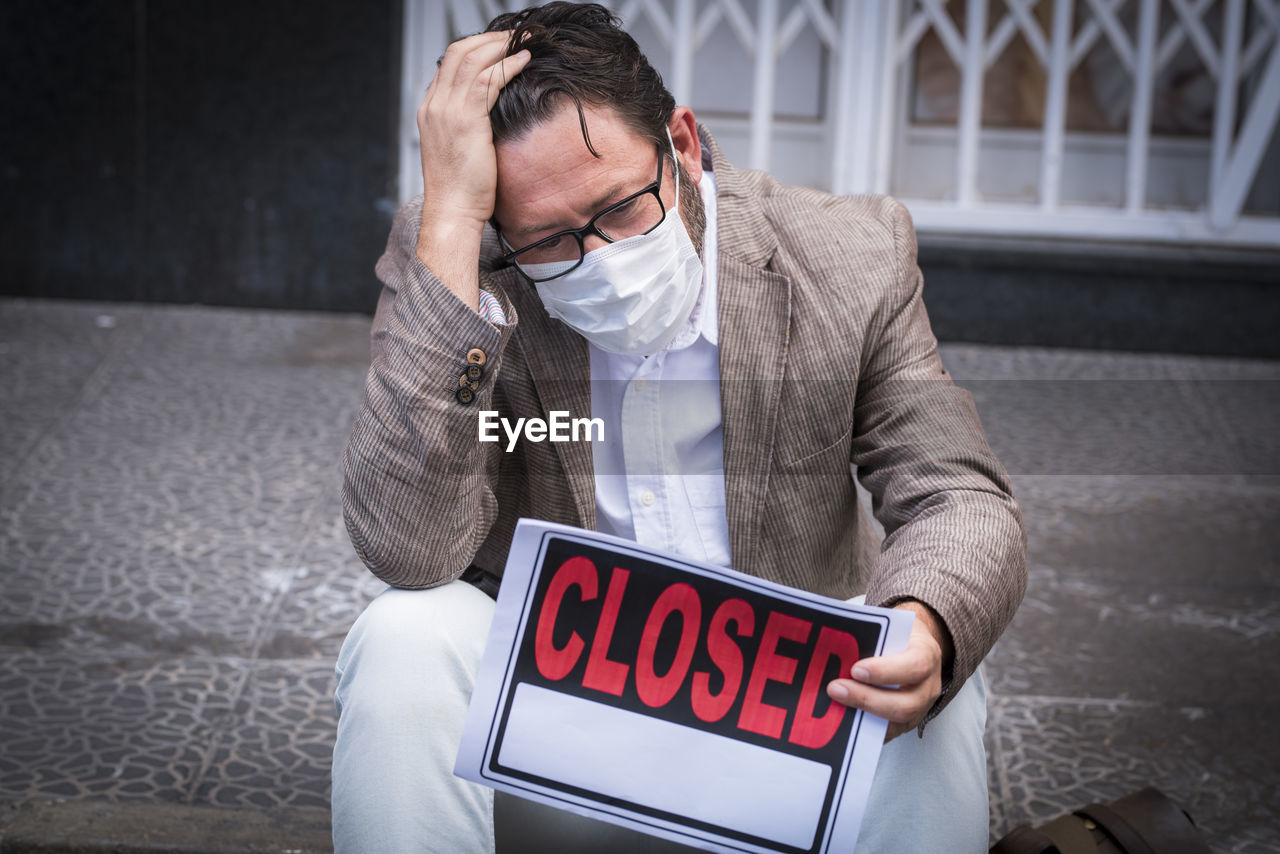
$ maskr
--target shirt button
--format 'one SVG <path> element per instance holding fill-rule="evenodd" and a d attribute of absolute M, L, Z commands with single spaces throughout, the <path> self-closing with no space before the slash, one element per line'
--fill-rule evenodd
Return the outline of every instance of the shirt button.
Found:
<path fill-rule="evenodd" d="M 639 391 L 643 391 L 647 384 L 647 380 L 644 378 L 640 378 L 634 381 L 634 388 Z"/>
<path fill-rule="evenodd" d="M 484 351 L 478 348 L 471 348 L 466 354 L 466 362 L 481 366 L 486 365 L 487 357 Z"/>
<path fill-rule="evenodd" d="M 646 506 L 650 506 L 654 504 L 656 497 L 654 493 L 650 490 L 646 489 L 641 493 L 640 500 Z"/>

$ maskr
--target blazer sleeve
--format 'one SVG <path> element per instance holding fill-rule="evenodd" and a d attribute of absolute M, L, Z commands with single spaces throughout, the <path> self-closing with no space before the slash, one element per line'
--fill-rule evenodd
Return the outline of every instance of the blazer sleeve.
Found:
<path fill-rule="evenodd" d="M 517 323 L 516 311 L 499 289 L 493 289 L 509 320 L 505 326 L 492 325 L 459 299 L 416 257 L 416 240 L 421 217 L 421 199 L 400 209 L 376 271 L 383 288 L 371 334 L 371 364 L 365 380 L 364 395 L 343 454 L 343 516 L 354 548 L 372 572 L 390 585 L 411 588 L 432 587 L 455 579 L 468 567 L 498 515 L 494 486 L 499 465 L 499 444 L 478 442 L 478 412 L 502 409 L 501 392 L 495 391 L 505 349 Z M 457 395 L 464 369 L 482 359 L 483 373 L 471 404 L 460 403 Z"/>
<path fill-rule="evenodd" d="M 873 496 L 873 510 L 887 533 L 867 591 L 867 603 L 890 606 L 909 598 L 923 601 L 939 615 L 952 637 L 956 654 L 950 673 L 944 673 L 944 693 L 927 718 L 937 715 L 973 672 L 1012 619 L 1025 591 L 1027 566 L 1025 527 L 1008 476 L 987 443 L 971 394 L 954 385 L 941 363 L 922 298 L 923 278 L 916 262 L 916 239 L 909 215 L 901 204 L 886 198 L 884 219 L 892 233 L 896 284 L 881 306 L 877 326 L 868 340 L 857 393 L 851 454 L 860 480 Z"/>

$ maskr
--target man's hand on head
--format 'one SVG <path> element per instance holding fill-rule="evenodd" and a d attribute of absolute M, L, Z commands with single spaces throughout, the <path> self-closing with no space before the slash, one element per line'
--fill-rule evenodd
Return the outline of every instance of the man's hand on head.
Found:
<path fill-rule="evenodd" d="M 834 700 L 886 719 L 888 723 L 886 742 L 918 727 L 942 693 L 942 673 L 954 656 L 950 634 L 933 610 L 919 601 L 907 600 L 894 607 L 913 611 L 916 615 L 906 649 L 898 654 L 861 659 L 852 668 L 851 678 L 833 680 L 827 687 L 827 693 Z"/>
<path fill-rule="evenodd" d="M 416 253 L 428 269 L 474 309 L 478 305 L 479 291 L 477 268 L 482 231 L 495 209 L 497 165 L 489 114 L 503 86 L 526 66 L 531 54 L 523 50 L 506 57 L 511 32 L 488 32 L 454 42 L 447 48 L 417 114 L 424 184 L 424 206 Z"/>

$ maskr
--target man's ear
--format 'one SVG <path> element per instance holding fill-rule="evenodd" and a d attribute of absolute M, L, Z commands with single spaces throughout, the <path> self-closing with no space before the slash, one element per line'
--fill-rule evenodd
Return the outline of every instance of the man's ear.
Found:
<path fill-rule="evenodd" d="M 699 183 L 702 173 L 701 144 L 697 134 L 696 119 L 691 109 L 680 105 L 673 112 L 668 124 L 668 128 L 677 154 L 685 170 L 695 184 Z"/>

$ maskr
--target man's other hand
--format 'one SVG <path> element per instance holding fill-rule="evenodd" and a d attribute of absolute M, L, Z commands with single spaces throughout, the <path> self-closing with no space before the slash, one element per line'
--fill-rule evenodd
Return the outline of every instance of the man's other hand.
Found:
<path fill-rule="evenodd" d="M 897 654 L 861 659 L 852 668 L 852 679 L 836 679 L 827 685 L 827 694 L 834 700 L 886 719 L 888 723 L 886 742 L 913 729 L 921 723 L 942 692 L 942 670 L 953 655 L 949 633 L 932 610 L 920 602 L 908 600 L 894 607 L 913 611 L 916 615 L 906 649 Z"/>

